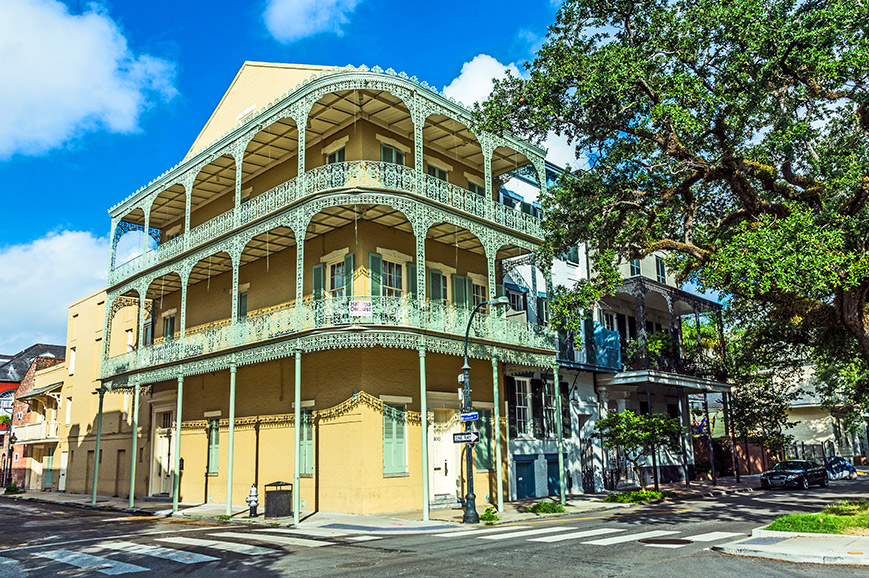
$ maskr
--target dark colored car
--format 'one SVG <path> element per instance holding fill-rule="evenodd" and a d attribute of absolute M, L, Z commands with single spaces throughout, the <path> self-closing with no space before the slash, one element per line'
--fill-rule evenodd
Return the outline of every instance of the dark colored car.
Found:
<path fill-rule="evenodd" d="M 827 473 L 824 467 L 811 461 L 803 460 L 787 460 L 777 463 L 771 470 L 761 473 L 761 488 L 770 489 L 776 487 L 794 487 L 806 490 L 812 483 L 826 488 L 828 481 Z"/>

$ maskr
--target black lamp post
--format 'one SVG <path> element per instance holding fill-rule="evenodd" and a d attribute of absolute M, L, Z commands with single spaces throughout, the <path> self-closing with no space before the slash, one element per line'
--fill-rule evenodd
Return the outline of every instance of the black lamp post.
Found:
<path fill-rule="evenodd" d="M 465 335 L 464 348 L 463 383 L 463 396 L 462 413 L 468 413 L 472 411 L 470 393 L 469 380 L 468 347 L 469 333 L 474 316 L 481 307 L 488 305 L 499 307 L 509 305 L 509 298 L 502 296 L 479 304 L 473 309 L 468 321 Z M 467 443 L 466 454 L 466 469 L 467 491 L 465 503 L 465 511 L 462 518 L 463 523 L 474 524 L 479 523 L 479 516 L 476 510 L 473 478 L 472 443 Z M 471 421 L 465 421 L 465 432 L 471 432 Z"/>
<path fill-rule="evenodd" d="M 9 445 L 7 453 L 6 466 L 6 479 L 5 481 L 7 485 L 12 481 L 12 465 L 11 460 L 13 448 L 14 445 L 18 440 L 13 431 L 9 438 Z"/>

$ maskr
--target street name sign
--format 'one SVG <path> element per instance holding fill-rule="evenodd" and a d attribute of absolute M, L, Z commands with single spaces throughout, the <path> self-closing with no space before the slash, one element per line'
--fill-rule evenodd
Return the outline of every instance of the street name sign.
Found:
<path fill-rule="evenodd" d="M 453 442 L 457 444 L 464 443 L 478 443 L 480 439 L 479 432 L 475 431 L 468 431 L 466 432 L 453 433 Z"/>
<path fill-rule="evenodd" d="M 479 418 L 479 413 L 477 412 L 471 412 L 467 413 L 462 413 L 461 416 L 461 421 L 464 422 L 473 421 L 477 421 Z"/>

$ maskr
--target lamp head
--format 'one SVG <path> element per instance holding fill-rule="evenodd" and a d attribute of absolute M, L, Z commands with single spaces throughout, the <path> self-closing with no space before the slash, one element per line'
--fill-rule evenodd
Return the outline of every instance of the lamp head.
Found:
<path fill-rule="evenodd" d="M 491 306 L 496 307 L 508 306 L 510 302 L 508 297 L 504 296 L 500 296 L 488 302 Z"/>

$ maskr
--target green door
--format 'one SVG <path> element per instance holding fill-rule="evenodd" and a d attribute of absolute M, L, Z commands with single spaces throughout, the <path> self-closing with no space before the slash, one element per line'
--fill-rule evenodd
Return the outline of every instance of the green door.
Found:
<path fill-rule="evenodd" d="M 44 487 L 46 490 L 50 490 L 52 486 L 53 472 L 53 460 L 55 448 L 49 446 L 46 450 L 46 454 L 44 466 Z"/>

